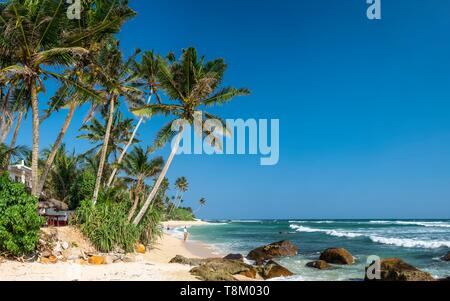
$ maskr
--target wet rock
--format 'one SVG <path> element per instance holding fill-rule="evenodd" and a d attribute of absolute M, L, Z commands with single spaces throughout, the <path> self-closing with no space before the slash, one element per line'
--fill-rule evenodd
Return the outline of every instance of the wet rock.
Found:
<path fill-rule="evenodd" d="M 445 261 L 450 261 L 450 252 L 448 252 L 444 257 L 443 255 L 442 260 Z"/>
<path fill-rule="evenodd" d="M 241 254 L 228 254 L 228 255 L 223 258 L 223 259 L 236 260 L 244 262 L 244 256 Z"/>
<path fill-rule="evenodd" d="M 253 260 L 258 264 L 262 264 L 265 261 L 270 260 L 276 258 L 288 256 L 293 256 L 297 255 L 298 249 L 297 247 L 293 245 L 291 241 L 282 241 L 274 243 L 268 245 L 257 248 L 251 251 L 247 256 L 248 259 Z"/>
<path fill-rule="evenodd" d="M 239 275 L 244 276 L 255 279 L 257 275 L 257 270 L 252 266 L 236 260 L 220 259 L 207 259 L 197 267 L 191 269 L 190 273 L 193 275 L 198 277 L 203 280 L 208 281 L 235 281 L 234 275 Z"/>
<path fill-rule="evenodd" d="M 172 258 L 169 262 L 170 263 L 176 263 L 180 264 L 193 266 L 197 266 L 204 262 L 205 260 L 206 259 L 189 258 L 179 255 L 175 256 L 177 257 Z"/>
<path fill-rule="evenodd" d="M 354 258 L 350 252 L 343 248 L 330 248 L 321 253 L 320 258 L 320 260 L 322 260 L 328 263 L 335 264 L 346 265 L 350 265 L 354 263 L 355 262 Z"/>
<path fill-rule="evenodd" d="M 294 275 L 293 273 L 273 260 L 271 260 L 259 268 L 259 273 L 265 280 L 275 278 L 284 277 L 288 277 Z"/>
<path fill-rule="evenodd" d="M 421 271 L 415 267 L 397 258 L 392 258 L 388 259 L 383 259 L 380 264 L 381 268 L 380 273 L 381 279 L 377 280 L 386 281 L 434 281 L 435 279 L 429 273 Z M 366 274 L 365 280 L 369 281 Z"/>
<path fill-rule="evenodd" d="M 331 268 L 331 267 L 326 261 L 322 260 L 320 260 L 316 261 L 310 262 L 305 265 L 308 267 L 313 268 L 321 270 L 325 270 Z"/>

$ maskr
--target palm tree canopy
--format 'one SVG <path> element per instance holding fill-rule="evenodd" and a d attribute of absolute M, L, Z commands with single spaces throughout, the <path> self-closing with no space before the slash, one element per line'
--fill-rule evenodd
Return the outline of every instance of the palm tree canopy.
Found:
<path fill-rule="evenodd" d="M 145 179 L 156 176 L 160 173 L 164 164 L 162 157 L 158 157 L 151 159 L 149 158 L 150 150 L 144 150 L 142 147 L 138 146 L 133 149 L 133 150 L 126 158 L 122 165 L 123 169 L 128 176 L 128 179 L 134 181 L 137 179 L 145 180 Z"/>
<path fill-rule="evenodd" d="M 188 189 L 188 182 L 186 178 L 184 177 L 179 177 L 181 178 L 177 178 L 175 182 L 175 186 L 178 190 L 182 192 L 186 192 Z"/>
<path fill-rule="evenodd" d="M 204 119 L 215 119 L 222 123 L 223 131 L 218 133 L 206 132 L 196 134 L 205 135 L 227 135 L 224 122 L 221 118 L 209 113 L 203 110 L 209 106 L 224 104 L 237 96 L 249 95 L 250 91 L 245 88 L 239 88 L 227 87 L 219 89 L 223 79 L 227 66 L 222 58 L 206 62 L 204 57 L 199 58 L 195 48 L 187 48 L 183 53 L 179 61 L 174 60 L 173 57 L 165 58 L 158 56 L 158 68 L 157 77 L 160 87 L 174 104 L 152 104 L 133 110 L 134 114 L 145 116 L 151 116 L 157 114 L 168 115 L 172 115 L 179 119 L 185 120 L 192 124 L 200 116 Z M 174 137 L 176 133 L 172 131 L 172 125 L 173 121 L 171 121 L 160 130 L 156 137 L 155 146 L 161 147 Z"/>

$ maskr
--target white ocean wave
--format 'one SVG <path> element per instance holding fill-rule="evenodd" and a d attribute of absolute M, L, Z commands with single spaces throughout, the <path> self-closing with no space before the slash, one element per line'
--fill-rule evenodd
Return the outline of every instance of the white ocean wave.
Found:
<path fill-rule="evenodd" d="M 450 228 L 450 224 L 445 222 L 425 222 L 407 221 L 370 221 L 369 223 L 373 224 L 377 224 L 396 225 L 409 225 L 414 226 L 431 227 Z"/>
<path fill-rule="evenodd" d="M 450 241 L 442 241 L 432 240 L 428 241 L 405 238 L 390 238 L 379 236 L 372 236 L 374 235 L 368 237 L 374 242 L 383 244 L 392 245 L 408 248 L 418 248 L 435 249 L 443 247 L 450 247 Z"/>
<path fill-rule="evenodd" d="M 337 230 L 333 230 L 319 229 L 301 226 L 295 225 L 290 225 L 291 229 L 293 229 L 298 232 L 304 232 L 313 233 L 318 232 L 327 234 L 332 236 L 339 237 L 343 237 L 354 238 L 364 236 L 364 235 L 359 233 L 349 232 Z"/>
<path fill-rule="evenodd" d="M 343 231 L 341 230 L 333 230 L 319 229 L 296 225 L 290 225 L 291 229 L 292 229 L 298 232 L 315 233 L 324 233 L 331 236 L 352 238 L 365 237 L 369 238 L 373 242 L 382 244 L 391 245 L 408 248 L 420 248 L 435 249 L 443 247 L 450 247 L 450 241 L 442 240 L 422 240 L 406 238 L 398 238 L 392 237 L 392 238 L 375 235 L 359 233 Z"/>

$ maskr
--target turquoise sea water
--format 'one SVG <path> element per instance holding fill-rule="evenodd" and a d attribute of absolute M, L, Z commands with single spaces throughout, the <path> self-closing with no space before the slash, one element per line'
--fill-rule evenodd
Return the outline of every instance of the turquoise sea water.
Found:
<path fill-rule="evenodd" d="M 450 250 L 450 220 L 289 220 L 243 220 L 241 221 L 215 221 L 210 225 L 193 227 L 189 230 L 192 239 L 202 241 L 211 244 L 219 253 L 241 253 L 245 255 L 251 250 L 262 245 L 282 240 L 290 240 L 300 249 L 297 257 L 279 259 L 280 263 L 288 268 L 296 274 L 291 280 L 355 280 L 363 278 L 366 261 L 368 256 L 375 255 L 381 258 L 397 257 L 437 277 L 450 276 L 450 263 L 439 260 Z M 331 247 L 342 247 L 348 249 L 356 258 L 357 262 L 354 266 L 337 267 L 327 271 L 320 271 L 304 267 L 307 262 L 318 259 L 320 252 Z"/>

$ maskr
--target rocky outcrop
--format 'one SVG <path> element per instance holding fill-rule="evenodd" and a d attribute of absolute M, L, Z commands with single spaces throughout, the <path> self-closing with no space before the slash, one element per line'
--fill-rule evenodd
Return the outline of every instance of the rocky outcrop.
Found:
<path fill-rule="evenodd" d="M 270 260 L 263 266 L 258 267 L 258 271 L 262 278 L 266 280 L 269 279 L 277 278 L 282 277 L 288 277 L 294 275 L 293 273 L 273 260 Z"/>
<path fill-rule="evenodd" d="M 450 261 L 450 252 L 448 252 L 444 257 L 443 255 L 442 260 L 445 261 Z"/>
<path fill-rule="evenodd" d="M 177 255 L 168 262 L 171 263 L 176 263 L 180 264 L 193 266 L 197 266 L 201 264 L 205 261 L 205 259 L 191 258 L 187 258 L 183 256 L 179 255 Z"/>
<path fill-rule="evenodd" d="M 191 269 L 190 273 L 195 276 L 205 281 L 236 281 L 235 275 L 240 275 L 245 276 L 251 278 L 256 278 L 257 272 L 256 268 L 252 266 L 236 260 L 220 259 L 205 259 L 200 265 L 192 269 Z"/>
<path fill-rule="evenodd" d="M 293 245 L 291 241 L 282 241 L 274 243 L 268 245 L 257 248 L 251 251 L 247 256 L 248 259 L 253 260 L 258 264 L 261 264 L 268 260 L 276 258 L 289 256 L 293 256 L 297 255 L 298 249 L 297 247 Z"/>
<path fill-rule="evenodd" d="M 305 265 L 308 267 L 313 268 L 321 270 L 325 270 L 331 268 L 331 267 L 326 261 L 322 260 L 320 260 L 316 261 L 310 262 Z"/>
<path fill-rule="evenodd" d="M 350 265 L 354 263 L 355 262 L 354 258 L 350 252 L 343 248 L 330 248 L 321 253 L 320 258 L 320 260 L 322 260 L 328 263 L 334 264 L 345 265 Z"/>
<path fill-rule="evenodd" d="M 228 255 L 223 258 L 223 259 L 234 260 L 242 261 L 243 263 L 244 259 L 244 256 L 241 254 L 228 254 Z"/>
<path fill-rule="evenodd" d="M 377 279 L 375 280 L 388 281 L 434 281 L 435 279 L 429 273 L 421 271 L 415 267 L 397 258 L 390 258 L 381 260 L 380 265 L 380 275 L 381 279 Z M 365 280 L 369 281 L 366 274 Z"/>

